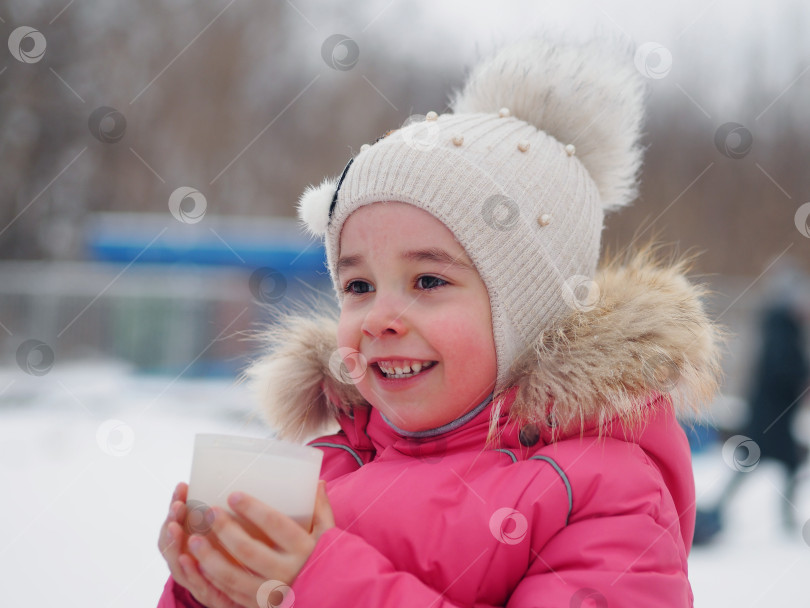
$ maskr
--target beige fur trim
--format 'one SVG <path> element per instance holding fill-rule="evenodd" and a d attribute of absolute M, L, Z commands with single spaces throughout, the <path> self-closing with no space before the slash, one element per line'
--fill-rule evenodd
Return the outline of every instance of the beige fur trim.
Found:
<path fill-rule="evenodd" d="M 649 246 L 632 255 L 624 264 L 617 258 L 602 266 L 595 278 L 600 298 L 592 310 L 572 313 L 559 327 L 543 332 L 531 351 L 516 363 L 510 376 L 518 387 L 518 393 L 509 415 L 518 420 L 548 424 L 544 404 L 553 404 L 553 422 L 563 433 L 592 426 L 602 427 L 615 417 L 630 422 L 642 412 L 641 407 L 653 392 L 669 394 L 679 415 L 698 411 L 712 400 L 717 390 L 721 371 L 719 361 L 723 332 L 707 317 L 702 300 L 708 293 L 704 287 L 690 283 L 685 275 L 691 260 L 665 261 L 656 258 L 655 247 Z"/>
<path fill-rule="evenodd" d="M 720 374 L 719 356 L 722 333 L 706 314 L 702 300 L 707 290 L 686 280 L 689 260 L 662 262 L 650 246 L 621 262 L 615 259 L 602 267 L 595 278 L 600 298 L 594 307 L 572 313 L 560 326 L 543 331 L 532 349 L 516 362 L 509 374 L 519 391 L 509 415 L 516 420 L 546 423 L 547 404 L 553 403 L 553 415 L 559 429 L 581 429 L 594 425 L 602 426 L 615 417 L 628 421 L 639 415 L 643 404 L 652 391 L 670 394 L 679 413 L 699 409 L 714 398 Z M 332 428 L 340 407 L 344 411 L 368 405 L 351 382 L 342 382 L 335 377 L 336 351 L 336 317 L 321 313 L 311 318 L 291 315 L 264 333 L 269 349 L 245 373 L 257 393 L 270 425 L 282 436 L 301 440 Z"/>
<path fill-rule="evenodd" d="M 340 365 L 340 359 L 335 359 L 337 348 L 337 317 L 322 313 L 309 317 L 291 315 L 284 317 L 262 334 L 261 338 L 267 349 L 266 354 L 257 360 L 245 371 L 244 375 L 261 405 L 269 426 L 278 432 L 279 437 L 300 441 L 336 429 L 336 419 L 340 409 L 349 412 L 352 407 L 368 405 L 352 383 L 338 381 L 330 371 L 330 363 Z"/>

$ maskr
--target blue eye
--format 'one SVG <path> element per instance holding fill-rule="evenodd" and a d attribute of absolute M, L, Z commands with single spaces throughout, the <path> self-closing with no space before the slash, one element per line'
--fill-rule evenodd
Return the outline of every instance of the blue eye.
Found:
<path fill-rule="evenodd" d="M 426 276 L 419 277 L 417 281 L 417 286 L 425 290 L 435 289 L 436 288 L 447 284 L 447 281 L 437 277 L 428 275 L 424 275 Z"/>
<path fill-rule="evenodd" d="M 343 289 L 344 293 L 349 293 L 358 295 L 368 293 L 374 290 L 372 286 L 368 282 L 359 280 L 353 280 L 348 283 Z"/>

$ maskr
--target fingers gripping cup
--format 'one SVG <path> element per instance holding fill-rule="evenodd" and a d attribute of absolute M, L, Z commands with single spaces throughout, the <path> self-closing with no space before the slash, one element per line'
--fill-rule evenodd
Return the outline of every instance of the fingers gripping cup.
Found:
<path fill-rule="evenodd" d="M 209 507 L 217 506 L 230 511 L 226 499 L 233 491 L 241 491 L 251 495 L 293 519 L 308 531 L 311 527 L 316 493 L 323 453 L 319 449 L 279 440 L 216 434 L 198 434 L 195 438 L 192 466 L 187 501 L 187 527 L 191 533 L 206 534 L 210 526 L 206 514 Z M 255 527 L 237 517 L 252 536 L 263 536 Z"/>

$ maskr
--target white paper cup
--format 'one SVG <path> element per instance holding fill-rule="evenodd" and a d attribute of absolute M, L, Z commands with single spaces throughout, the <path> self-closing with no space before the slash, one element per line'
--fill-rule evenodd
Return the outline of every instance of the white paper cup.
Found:
<path fill-rule="evenodd" d="M 188 524 L 192 532 L 205 533 L 205 512 L 209 506 L 218 506 L 231 512 L 226 499 L 232 492 L 241 491 L 251 495 L 295 520 L 307 530 L 311 527 L 314 505 L 323 453 L 319 449 L 280 440 L 217 434 L 196 434 L 187 501 L 189 511 Z"/>

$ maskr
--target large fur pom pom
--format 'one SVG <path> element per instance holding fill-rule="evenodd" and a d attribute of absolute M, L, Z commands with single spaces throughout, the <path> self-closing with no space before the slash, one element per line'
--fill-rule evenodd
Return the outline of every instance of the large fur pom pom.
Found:
<path fill-rule="evenodd" d="M 329 211 L 337 186 L 337 181 L 327 178 L 318 186 L 308 186 L 299 198 L 298 213 L 300 219 L 311 234 L 321 237 L 325 235 L 329 224 Z"/>
<path fill-rule="evenodd" d="M 584 43 L 564 43 L 552 40 L 534 39 L 505 47 L 473 69 L 462 89 L 451 96 L 451 107 L 455 113 L 494 113 L 504 106 L 510 110 L 510 114 L 537 127 L 564 144 L 575 144 L 576 154 L 596 183 L 605 211 L 627 205 L 637 195 L 637 178 L 643 151 L 639 144 L 646 84 L 635 66 L 632 49 L 629 44 L 612 37 L 598 37 Z"/>

